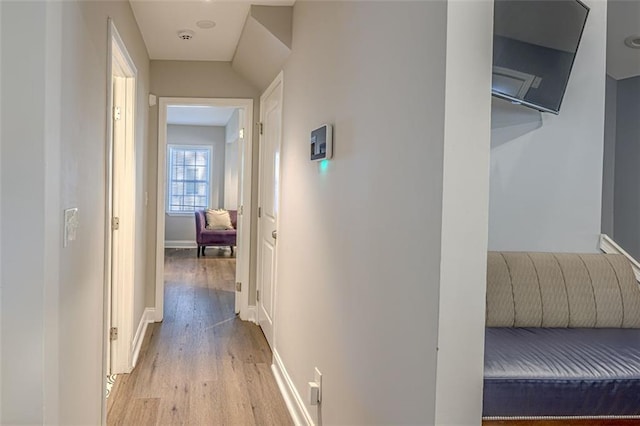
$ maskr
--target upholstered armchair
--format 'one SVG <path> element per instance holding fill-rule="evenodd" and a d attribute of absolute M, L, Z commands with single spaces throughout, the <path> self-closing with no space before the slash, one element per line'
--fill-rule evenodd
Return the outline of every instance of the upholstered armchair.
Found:
<path fill-rule="evenodd" d="M 229 215 L 234 229 L 226 230 L 216 230 L 206 229 L 206 219 L 205 210 L 199 210 L 195 212 L 196 238 L 198 252 L 197 253 L 197 257 L 204 256 L 205 252 L 205 247 L 210 246 L 230 246 L 232 256 L 234 251 L 234 246 L 236 246 L 237 210 L 229 210 Z"/>

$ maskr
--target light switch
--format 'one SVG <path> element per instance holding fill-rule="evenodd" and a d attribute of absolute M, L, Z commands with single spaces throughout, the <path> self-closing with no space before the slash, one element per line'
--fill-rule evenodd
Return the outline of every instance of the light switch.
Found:
<path fill-rule="evenodd" d="M 75 241 L 78 225 L 78 208 L 72 208 L 64 210 L 64 234 L 63 247 L 67 247 L 71 241 Z"/>

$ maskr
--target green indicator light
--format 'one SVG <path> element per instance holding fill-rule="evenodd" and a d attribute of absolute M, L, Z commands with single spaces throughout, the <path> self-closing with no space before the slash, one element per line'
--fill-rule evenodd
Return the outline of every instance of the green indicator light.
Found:
<path fill-rule="evenodd" d="M 321 161 L 319 167 L 320 171 L 324 172 L 325 171 L 328 169 L 329 161 L 325 159 Z"/>

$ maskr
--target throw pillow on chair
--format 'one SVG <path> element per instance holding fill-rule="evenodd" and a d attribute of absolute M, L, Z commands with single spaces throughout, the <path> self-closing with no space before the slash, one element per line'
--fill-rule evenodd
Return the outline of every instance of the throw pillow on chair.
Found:
<path fill-rule="evenodd" d="M 213 230 L 225 230 L 234 229 L 231 220 L 230 216 L 228 211 L 223 209 L 207 209 L 205 214 L 206 218 L 206 229 Z"/>

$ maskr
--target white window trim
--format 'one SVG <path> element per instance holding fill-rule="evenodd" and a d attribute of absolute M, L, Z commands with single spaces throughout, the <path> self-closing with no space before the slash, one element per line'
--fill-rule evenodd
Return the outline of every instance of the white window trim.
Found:
<path fill-rule="evenodd" d="M 213 161 L 214 149 L 213 145 L 205 144 L 189 144 L 171 143 L 166 145 L 166 160 L 167 176 L 166 183 L 165 212 L 166 216 L 187 217 L 192 217 L 195 212 L 176 212 L 170 211 L 171 188 L 171 156 L 169 155 L 171 148 L 177 148 L 186 150 L 193 149 L 207 149 L 209 152 L 209 162 L 208 166 L 209 172 L 209 185 L 208 204 L 207 208 L 211 207 L 213 200 L 213 179 L 214 175 L 213 170 Z"/>

